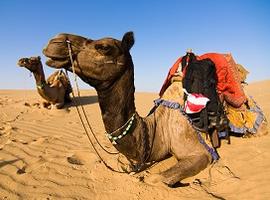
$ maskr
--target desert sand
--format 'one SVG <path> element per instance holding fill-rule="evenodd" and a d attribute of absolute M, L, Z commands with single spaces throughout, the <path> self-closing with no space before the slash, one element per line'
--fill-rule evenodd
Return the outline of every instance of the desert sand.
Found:
<path fill-rule="evenodd" d="M 219 161 L 195 176 L 182 181 L 184 187 L 171 188 L 161 185 L 152 185 L 145 183 L 141 177 L 150 173 L 154 173 L 166 168 L 174 163 L 173 158 L 166 160 L 139 174 L 121 174 L 113 172 L 106 168 L 95 153 L 89 142 L 81 124 L 74 103 L 61 110 L 51 110 L 41 107 L 42 100 L 35 90 L 0 90 L 0 199 L 10 200 L 21 199 L 44 199 L 48 200 L 61 199 L 89 199 L 116 200 L 166 199 L 170 200 L 189 199 L 266 199 L 270 199 L 270 135 L 250 138 L 231 137 L 231 144 L 227 144 L 224 140 L 218 151 L 221 157 Z M 104 127 L 102 121 L 96 92 L 90 89 L 81 91 L 81 102 L 84 106 L 90 123 L 101 144 L 111 151 L 116 151 L 104 134 Z M 270 80 L 250 84 L 246 87 L 249 95 L 253 96 L 264 112 L 269 122 L 270 118 Z M 154 93 L 136 93 L 135 97 L 137 110 L 141 116 L 146 116 L 153 105 L 153 100 L 159 96 Z M 126 160 L 120 155 L 108 155 L 95 144 L 104 160 L 113 168 L 121 170 L 119 160 Z"/>

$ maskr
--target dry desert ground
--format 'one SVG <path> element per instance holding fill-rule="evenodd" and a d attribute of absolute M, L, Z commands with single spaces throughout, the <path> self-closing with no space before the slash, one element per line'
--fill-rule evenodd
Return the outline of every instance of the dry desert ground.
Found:
<path fill-rule="evenodd" d="M 170 188 L 160 185 L 150 185 L 142 181 L 139 174 L 118 174 L 107 169 L 96 155 L 85 134 L 75 108 L 72 104 L 61 110 L 49 110 L 41 107 L 41 99 L 35 90 L 0 90 L 0 200 L 33 199 L 52 200 L 59 199 L 128 200 L 154 200 L 164 199 L 171 200 L 188 199 L 192 200 L 197 199 L 239 199 L 243 200 L 252 199 L 258 199 L 265 200 L 270 199 L 270 135 L 250 138 L 231 137 L 231 145 L 224 141 L 219 151 L 221 158 L 219 162 L 209 167 L 197 175 L 181 181 L 186 183 L 186 187 Z M 94 90 L 89 89 L 81 92 L 81 101 L 85 108 L 89 121 L 103 146 L 111 151 L 115 150 L 104 134 L 104 129 L 98 104 L 98 99 Z M 250 83 L 247 87 L 248 94 L 254 97 L 263 110 L 269 122 L 270 119 L 270 80 Z M 141 116 L 146 116 L 153 105 L 153 100 L 159 97 L 154 93 L 139 93 L 135 94 L 136 108 Z M 105 154 L 99 149 L 102 156 L 113 168 L 120 168 L 119 160 L 124 160 L 123 156 Z M 145 174 L 154 173 L 164 169 L 174 162 L 172 158 L 157 164 L 148 170 L 143 172 Z"/>

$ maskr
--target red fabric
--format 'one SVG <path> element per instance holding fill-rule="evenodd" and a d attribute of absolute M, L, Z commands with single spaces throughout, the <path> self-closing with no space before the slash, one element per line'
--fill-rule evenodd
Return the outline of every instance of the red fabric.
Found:
<path fill-rule="evenodd" d="M 162 87 L 159 93 L 159 94 L 161 97 L 170 84 L 170 81 L 173 76 L 177 70 L 181 61 L 182 61 L 182 57 L 180 57 L 173 65 L 170 69 L 168 73 L 167 77 L 164 82 Z"/>
<path fill-rule="evenodd" d="M 235 62 L 230 54 L 207 53 L 200 56 L 197 56 L 198 61 L 199 60 L 207 58 L 211 59 L 215 64 L 217 76 L 218 78 L 217 89 L 221 99 L 225 99 L 228 103 L 234 107 L 238 108 L 239 107 L 246 101 L 246 98 L 240 82 L 239 80 L 238 73 Z M 170 80 L 178 68 L 180 62 L 181 62 L 182 58 L 181 56 L 171 68 L 160 91 L 160 96 L 163 96 L 162 95 L 170 84 Z"/>
<path fill-rule="evenodd" d="M 185 101 L 184 111 L 189 114 L 201 112 L 200 111 L 205 108 L 207 103 L 209 100 L 208 98 L 201 94 L 193 93 L 192 94 L 188 94 L 186 102 Z"/>

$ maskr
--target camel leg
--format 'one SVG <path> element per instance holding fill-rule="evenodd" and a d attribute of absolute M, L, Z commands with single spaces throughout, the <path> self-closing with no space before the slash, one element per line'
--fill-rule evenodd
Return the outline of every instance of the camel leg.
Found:
<path fill-rule="evenodd" d="M 171 187 L 176 183 L 181 180 L 188 177 L 193 176 L 197 174 L 202 170 L 206 168 L 209 163 L 210 165 L 210 161 L 208 156 L 204 154 L 200 155 L 194 156 L 189 156 L 184 158 L 180 160 L 172 167 L 165 171 L 160 173 L 160 174 L 163 178 L 163 183 L 164 183 Z"/>

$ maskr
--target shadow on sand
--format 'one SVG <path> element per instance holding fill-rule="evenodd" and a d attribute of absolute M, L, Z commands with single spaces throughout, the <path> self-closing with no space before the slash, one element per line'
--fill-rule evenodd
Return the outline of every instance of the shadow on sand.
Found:
<path fill-rule="evenodd" d="M 72 98 L 72 102 L 68 104 L 67 108 L 68 107 L 74 107 L 76 104 L 81 105 L 86 105 L 93 104 L 98 102 L 98 96 L 96 95 L 94 96 L 86 96 L 76 97 Z"/>
<path fill-rule="evenodd" d="M 14 160 L 2 161 L 0 163 L 0 168 L 4 167 L 4 166 L 12 164 L 22 159 L 12 159 Z"/>

